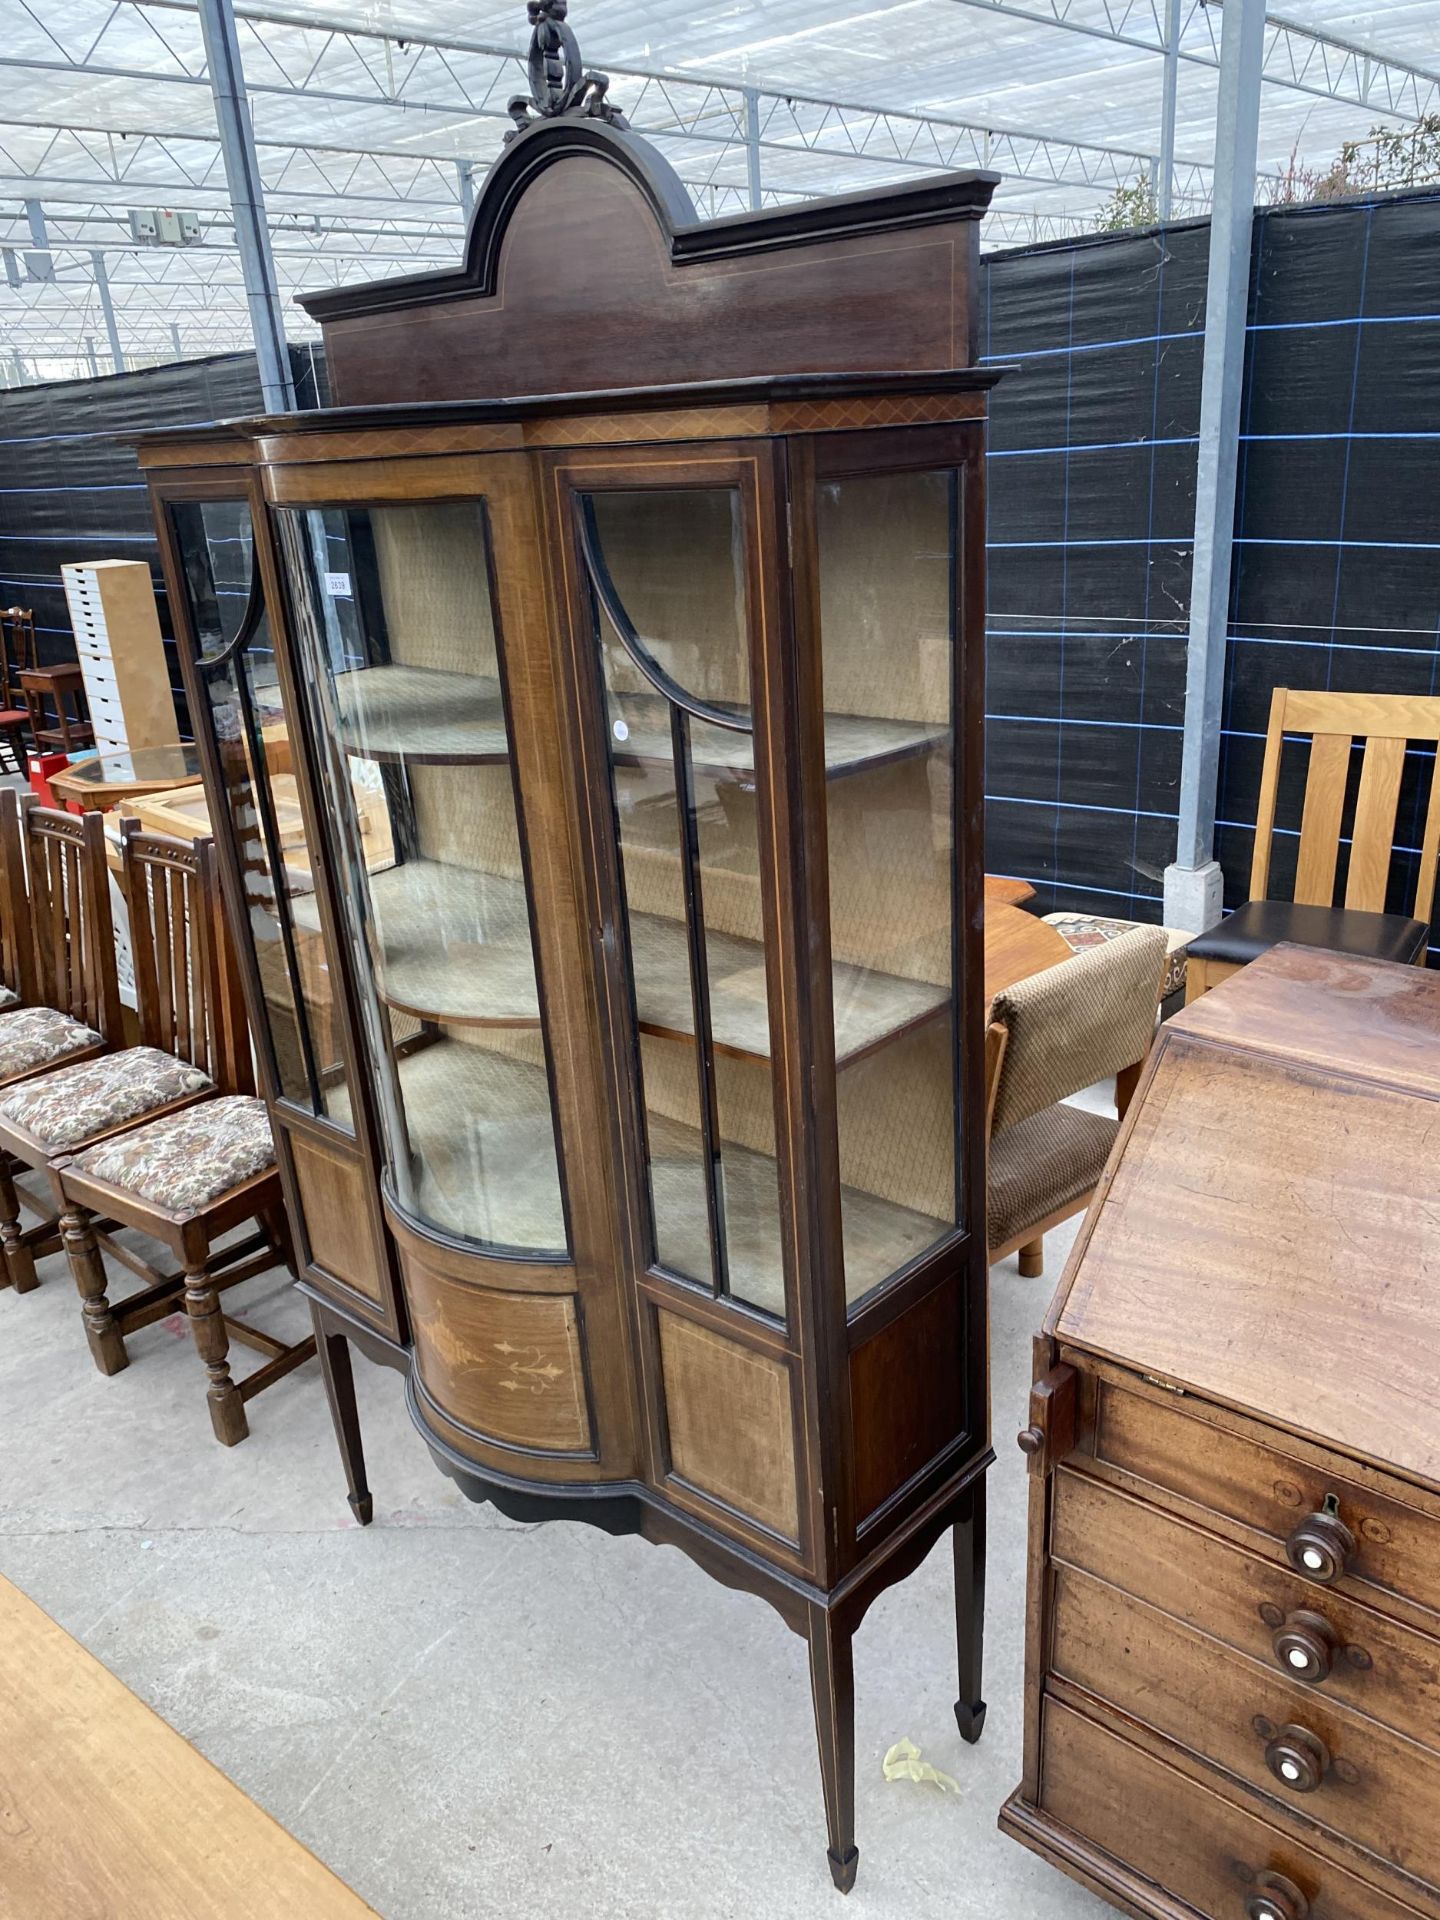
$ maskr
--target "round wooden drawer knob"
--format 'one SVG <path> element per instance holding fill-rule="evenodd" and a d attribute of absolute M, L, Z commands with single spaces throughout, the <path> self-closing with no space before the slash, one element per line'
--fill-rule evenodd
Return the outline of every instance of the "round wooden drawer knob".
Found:
<path fill-rule="evenodd" d="M 1335 1513 L 1320 1511 L 1310 1515 L 1299 1523 L 1286 1541 L 1286 1553 L 1292 1567 L 1306 1577 L 1324 1584 L 1332 1583 L 1343 1575 L 1356 1549 L 1355 1537 Z"/>
<path fill-rule="evenodd" d="M 1277 1874 L 1264 1874 L 1258 1881 L 1255 1889 L 1246 1900 L 1245 1909 L 1248 1920 L 1308 1920 L 1310 1905 L 1304 1894 L 1292 1882 Z"/>
<path fill-rule="evenodd" d="M 1272 1635 L 1272 1644 L 1276 1658 L 1283 1670 L 1293 1678 L 1313 1684 L 1320 1684 L 1330 1675 L 1339 1649 L 1339 1636 L 1323 1616 L 1310 1612 L 1297 1612 L 1289 1615 Z"/>
<path fill-rule="evenodd" d="M 1034 1456 L 1042 1451 L 1045 1438 L 1043 1431 L 1039 1427 L 1030 1426 L 1020 1432 L 1017 1437 L 1017 1443 L 1021 1451 L 1028 1456 Z"/>
<path fill-rule="evenodd" d="M 1330 1766 L 1330 1754 L 1323 1742 L 1307 1729 L 1293 1725 L 1282 1728 L 1265 1748 L 1265 1762 L 1271 1773 L 1284 1786 L 1296 1793 L 1313 1792 L 1320 1786 Z"/>

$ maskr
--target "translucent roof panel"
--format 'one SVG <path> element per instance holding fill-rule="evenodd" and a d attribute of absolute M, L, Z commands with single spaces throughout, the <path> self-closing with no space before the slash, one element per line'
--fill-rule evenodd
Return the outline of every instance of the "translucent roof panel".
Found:
<path fill-rule="evenodd" d="M 587 63 L 612 74 L 611 96 L 675 166 L 704 217 L 751 205 L 753 156 L 765 203 L 881 185 L 949 168 L 989 164 L 1005 176 L 982 240 L 993 247 L 1092 231 L 1118 188 L 1148 191 L 1158 178 L 1165 81 L 1165 0 L 921 0 L 868 5 L 821 0 L 790 12 L 749 0 L 705 6 L 642 0 L 575 0 L 571 17 Z M 100 280 L 108 285 L 122 353 L 129 365 L 248 343 L 244 297 L 197 11 L 180 0 L 0 0 L 0 249 L 0 368 L 6 377 L 63 377 L 111 363 Z M 509 126 L 505 102 L 524 87 L 525 9 L 514 0 L 281 0 L 237 7 L 238 32 L 282 293 L 453 263 L 462 245 L 467 173 L 483 174 Z M 1258 161 L 1262 200 L 1330 169 L 1345 143 L 1440 112 L 1440 5 L 1434 0 L 1291 0 L 1268 24 Z M 1203 213 L 1209 205 L 1221 10 L 1214 0 L 1182 0 L 1175 92 L 1173 215 Z M 195 215 L 183 246 L 154 245 L 132 232 L 131 213 L 160 207 Z M 286 325 L 296 340 L 314 332 L 291 302 Z"/>

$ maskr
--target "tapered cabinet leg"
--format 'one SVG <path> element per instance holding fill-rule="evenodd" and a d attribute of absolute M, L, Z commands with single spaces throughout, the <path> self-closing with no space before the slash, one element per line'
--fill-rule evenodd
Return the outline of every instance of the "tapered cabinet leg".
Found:
<path fill-rule="evenodd" d="M 83 1325 L 95 1365 L 105 1375 L 115 1375 L 129 1364 L 121 1331 L 113 1316 L 107 1296 L 107 1279 L 91 1213 L 71 1208 L 60 1215 L 60 1234 L 82 1302 Z"/>
<path fill-rule="evenodd" d="M 367 1483 L 360 1426 L 354 1388 L 352 1359 L 349 1342 L 344 1335 L 328 1331 L 320 1314 L 313 1314 L 317 1350 L 335 1432 L 348 1485 L 348 1501 L 357 1520 L 361 1526 L 369 1525 L 373 1517 L 373 1500 Z"/>
<path fill-rule="evenodd" d="M 20 1220 L 20 1205 L 10 1166 L 0 1166 L 0 1246 L 3 1250 L 4 1268 L 0 1276 L 0 1286 L 12 1284 L 18 1294 L 34 1290 L 38 1283 L 33 1253 L 24 1240 Z"/>
<path fill-rule="evenodd" d="M 987 1713 L 983 1693 L 983 1659 L 986 1545 L 986 1507 L 985 1480 L 981 1474 L 968 1489 L 953 1531 L 959 1690 L 955 1712 L 962 1739 L 972 1744 L 979 1740 Z"/>
<path fill-rule="evenodd" d="M 185 1304 L 195 1344 L 209 1375 L 208 1398 L 213 1428 L 217 1439 L 224 1445 L 234 1445 L 248 1436 L 248 1425 L 243 1400 L 231 1376 L 228 1361 L 228 1336 L 213 1279 L 206 1268 L 186 1272 Z"/>
<path fill-rule="evenodd" d="M 859 1855 L 854 1842 L 854 1695 L 851 1627 L 821 1606 L 811 1609 L 808 1627 L 809 1660 L 829 1844 L 828 1857 L 834 1884 L 847 1894 L 854 1885 Z"/>

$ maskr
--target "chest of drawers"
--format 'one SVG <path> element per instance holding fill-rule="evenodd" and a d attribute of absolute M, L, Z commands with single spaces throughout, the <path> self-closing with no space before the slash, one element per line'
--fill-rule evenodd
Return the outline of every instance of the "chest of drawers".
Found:
<path fill-rule="evenodd" d="M 1025 1776 L 1000 1817 L 1003 1829 L 1128 1912 L 1163 1920 L 1436 1920 L 1440 1915 L 1440 978 L 1417 970 L 1282 947 L 1195 1005 L 1163 1031 L 1037 1344 L 1029 1426 L 1020 1438 L 1031 1462 Z"/>
<path fill-rule="evenodd" d="M 145 563 L 119 560 L 64 565 L 62 574 L 96 747 L 102 754 L 177 745 L 180 738 L 150 569 Z"/>

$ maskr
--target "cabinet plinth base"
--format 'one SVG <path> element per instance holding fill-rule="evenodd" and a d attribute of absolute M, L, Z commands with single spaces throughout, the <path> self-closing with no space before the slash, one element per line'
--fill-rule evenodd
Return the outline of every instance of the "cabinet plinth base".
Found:
<path fill-rule="evenodd" d="M 1200 1920 L 1195 1909 L 1130 1870 L 1112 1856 L 1101 1851 L 1024 1799 L 1018 1789 L 1003 1805 L 996 1824 L 1001 1831 L 1086 1888 L 1136 1920 Z"/>

